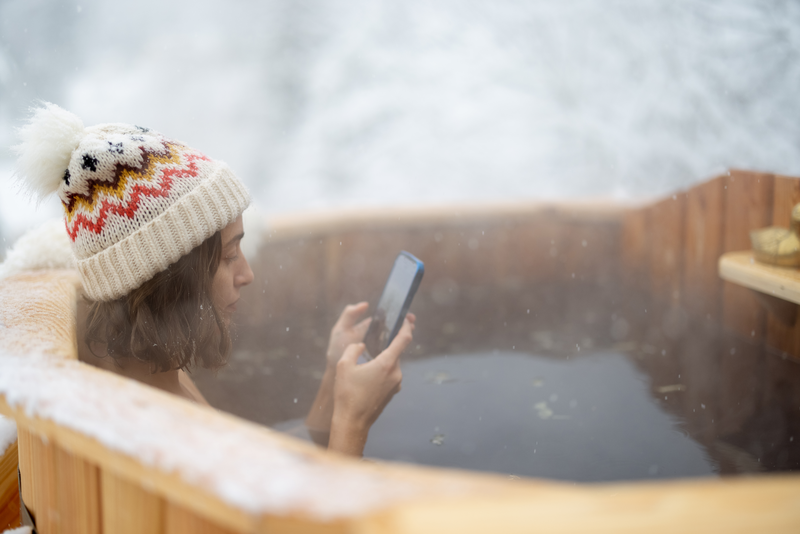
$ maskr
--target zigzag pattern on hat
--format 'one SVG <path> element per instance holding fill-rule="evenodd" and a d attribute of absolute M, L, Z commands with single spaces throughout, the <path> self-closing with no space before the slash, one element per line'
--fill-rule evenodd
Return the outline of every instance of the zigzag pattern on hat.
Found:
<path fill-rule="evenodd" d="M 78 208 L 90 211 L 94 209 L 94 203 L 102 196 L 115 197 L 122 201 L 129 180 L 151 181 L 155 174 L 155 164 L 180 164 L 178 154 L 170 150 L 172 143 L 165 143 L 165 152 L 161 154 L 147 150 L 143 147 L 139 148 L 142 155 L 142 163 L 138 168 L 127 164 L 116 164 L 112 180 L 108 181 L 100 178 L 85 180 L 86 186 L 89 192 L 85 194 L 74 192 L 67 193 L 68 202 L 63 202 L 69 223 Z"/>
<path fill-rule="evenodd" d="M 82 228 L 96 234 L 103 232 L 108 215 L 113 214 L 133 219 L 144 197 L 169 197 L 174 178 L 193 178 L 198 176 L 197 160 L 210 161 L 205 155 L 174 143 L 165 143 L 166 153 L 162 155 L 151 153 L 142 148 L 142 165 L 138 169 L 128 165 L 116 164 L 113 181 L 87 180 L 89 194 L 72 193 L 68 195 L 69 202 L 64 204 L 67 217 L 66 224 L 68 233 L 73 243 Z M 151 182 L 160 170 L 160 184 L 151 186 L 138 182 Z M 91 212 L 91 217 L 82 212 L 76 213 L 80 207 Z M 96 205 L 99 201 L 99 210 Z"/>

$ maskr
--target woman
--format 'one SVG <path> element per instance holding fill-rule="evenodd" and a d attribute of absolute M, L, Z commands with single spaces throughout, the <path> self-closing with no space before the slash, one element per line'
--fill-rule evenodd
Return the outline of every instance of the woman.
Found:
<path fill-rule="evenodd" d="M 86 320 L 83 360 L 197 402 L 206 402 L 184 371 L 191 364 L 215 369 L 225 364 L 231 349 L 230 322 L 243 288 L 252 282 L 254 276 L 239 246 L 243 238 L 242 213 L 251 200 L 248 191 L 224 163 L 211 159 L 193 149 L 146 128 L 122 124 L 108 124 L 85 128 L 77 117 L 52 104 L 44 104 L 20 131 L 18 176 L 29 190 L 43 196 L 56 192 L 64 205 L 66 226 L 89 307 Z M 307 423 L 317 442 L 327 442 L 330 449 L 361 456 L 370 426 L 400 387 L 399 356 L 411 341 L 415 318 L 410 314 L 392 345 L 368 364 L 356 365 L 369 319 L 358 321 L 368 307 L 363 303 L 347 307 L 334 327 L 326 356 L 327 368 Z"/>

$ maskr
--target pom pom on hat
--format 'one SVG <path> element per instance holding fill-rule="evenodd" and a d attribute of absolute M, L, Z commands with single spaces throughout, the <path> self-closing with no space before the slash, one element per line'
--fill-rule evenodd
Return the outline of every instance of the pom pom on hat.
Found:
<path fill-rule="evenodd" d="M 18 156 L 17 176 L 25 189 L 43 198 L 55 192 L 62 182 L 73 152 L 79 145 L 85 134 L 83 122 L 76 116 L 51 103 L 44 103 L 43 107 L 33 109 L 33 115 L 29 121 L 17 131 L 21 143 L 12 148 Z"/>

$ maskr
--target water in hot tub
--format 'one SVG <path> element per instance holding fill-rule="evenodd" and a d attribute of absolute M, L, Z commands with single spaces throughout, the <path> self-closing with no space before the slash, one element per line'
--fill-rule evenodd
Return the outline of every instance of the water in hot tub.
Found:
<path fill-rule="evenodd" d="M 372 428 L 365 451 L 367 457 L 437 466 L 575 481 L 599 481 L 698 476 L 713 474 L 716 468 L 702 447 L 681 430 L 679 419 L 663 410 L 654 400 L 646 376 L 622 353 L 611 351 L 557 359 L 512 351 L 492 351 L 483 353 L 435 356 L 403 363 L 403 386 Z M 298 429 L 298 420 L 277 425 L 281 429 Z M 679 384 L 661 386 L 664 391 L 681 389 Z"/>

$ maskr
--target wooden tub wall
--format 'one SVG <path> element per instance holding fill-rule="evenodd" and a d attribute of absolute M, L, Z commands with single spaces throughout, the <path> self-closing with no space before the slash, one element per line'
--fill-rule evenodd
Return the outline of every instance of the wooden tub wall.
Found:
<path fill-rule="evenodd" d="M 36 516 L 39 532 L 378 532 L 507 531 L 599 532 L 750 531 L 796 532 L 800 524 L 800 476 L 788 475 L 730 479 L 575 485 L 389 464 L 371 465 L 329 454 L 225 414 L 198 407 L 134 382 L 117 386 L 156 403 L 190 427 L 216 424 L 233 435 L 296 453 L 309 466 L 312 485 L 337 493 L 351 474 L 385 489 L 381 499 L 370 501 L 357 483 L 353 498 L 367 504 L 325 516 L 326 496 L 323 491 L 285 507 L 268 499 L 246 507 L 205 480 L 195 478 L 185 466 L 171 470 L 112 447 L 66 422 L 57 422 L 12 385 L 3 384 L 0 412 L 17 419 L 23 499 Z M 715 322 L 739 334 L 738 351 L 762 351 L 763 372 L 769 373 L 771 357 L 799 357 L 797 326 L 786 326 L 760 307 L 750 291 L 718 280 L 715 261 L 722 252 L 749 248 L 747 231 L 774 223 L 788 225 L 789 208 L 800 199 L 798 179 L 735 171 L 685 192 L 641 208 L 618 208 L 594 205 L 526 206 L 452 210 L 404 210 L 299 220 L 288 218 L 272 220 L 272 234 L 255 261 L 270 290 L 270 299 L 250 299 L 245 317 L 251 324 L 268 323 L 282 312 L 319 312 L 311 319 L 325 325 L 358 286 L 377 291 L 388 268 L 386 236 L 392 236 L 391 251 L 404 247 L 426 259 L 426 284 L 446 280 L 464 284 L 493 278 L 514 285 L 516 280 L 567 281 L 575 274 L 597 287 L 610 286 L 633 306 L 644 306 L 665 325 L 682 314 L 714 327 Z M 74 312 L 76 293 L 74 272 L 29 273 L 0 282 L 0 342 L 3 372 L 44 377 L 42 387 L 56 385 L 58 378 L 41 370 L 76 358 Z M 718 397 L 718 424 L 736 425 L 736 419 L 726 419 L 725 406 L 749 400 L 700 382 L 688 388 L 693 395 Z M 63 369 L 90 384 L 121 384 L 119 377 L 74 361 Z M 243 445 L 239 461 L 252 465 L 266 481 L 281 474 L 262 467 L 263 450 Z M 732 373 L 755 374 L 754 369 L 741 369 L 735 355 L 721 350 L 722 365 Z M 53 354 L 54 359 L 30 365 L 10 355 L 43 353 Z M 279 282 L 285 269 L 308 281 L 304 286 Z M 691 365 L 692 347 L 685 347 L 682 365 Z M 73 406 L 76 399 L 63 398 L 64 405 Z M 132 423 L 131 432 L 148 431 Z M 576 293 L 576 308 L 584 304 Z"/>

